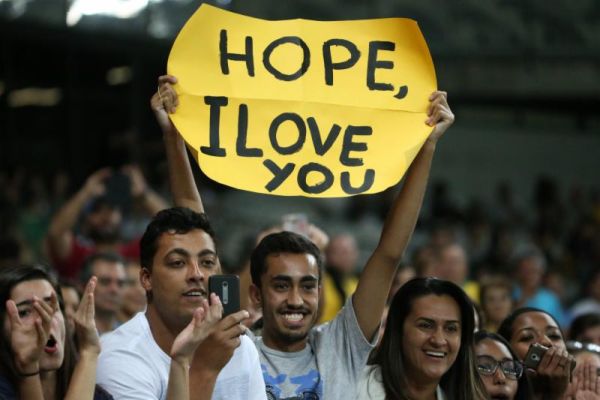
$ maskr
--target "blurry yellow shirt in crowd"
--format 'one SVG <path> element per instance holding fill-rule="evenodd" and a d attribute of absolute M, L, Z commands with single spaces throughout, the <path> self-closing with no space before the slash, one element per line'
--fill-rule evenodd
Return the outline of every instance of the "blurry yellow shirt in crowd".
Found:
<path fill-rule="evenodd" d="M 325 271 L 323 282 L 323 301 L 321 307 L 321 314 L 318 323 L 323 323 L 332 320 L 343 306 L 344 302 L 339 293 L 331 276 Z M 351 276 L 352 277 L 345 278 L 342 287 L 348 298 L 354 293 L 358 284 L 358 278 Z"/>

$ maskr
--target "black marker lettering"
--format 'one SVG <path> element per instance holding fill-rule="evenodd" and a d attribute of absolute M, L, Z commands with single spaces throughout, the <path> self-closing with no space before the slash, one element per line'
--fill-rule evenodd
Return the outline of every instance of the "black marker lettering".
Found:
<path fill-rule="evenodd" d="M 355 65 L 360 57 L 360 52 L 355 44 L 345 39 L 330 39 L 323 44 L 323 53 L 325 77 L 325 83 L 331 87 L 333 84 L 333 70 L 338 69 L 336 70 L 348 69 Z M 336 62 L 332 61 L 331 46 L 343 46 L 349 51 L 349 57 L 347 60 Z"/>
<path fill-rule="evenodd" d="M 287 178 L 293 171 L 296 165 L 292 163 L 287 163 L 283 168 L 279 168 L 271 159 L 267 159 L 263 161 L 263 165 L 274 175 L 273 179 L 264 187 L 270 192 L 271 192 L 279 187 Z"/>
<path fill-rule="evenodd" d="M 248 108 L 246 104 L 240 104 L 239 108 L 238 131 L 238 135 L 236 141 L 236 149 L 237 155 L 245 157 L 260 157 L 263 155 L 263 151 L 258 148 L 246 148 L 248 125 Z"/>
<path fill-rule="evenodd" d="M 268 72 L 269 72 L 277 79 L 285 81 L 292 81 L 302 77 L 307 70 L 310 64 L 310 51 L 307 45 L 300 37 L 294 36 L 286 36 L 278 39 L 270 43 L 264 51 L 263 54 L 263 63 Z M 303 59 L 299 70 L 291 74 L 285 74 L 275 68 L 271 63 L 270 58 L 273 51 L 279 46 L 286 43 L 290 43 L 301 47 L 303 54 Z"/>
<path fill-rule="evenodd" d="M 252 37 L 246 35 L 245 42 L 245 53 L 228 53 L 228 43 L 227 30 L 223 29 L 220 32 L 220 40 L 219 44 L 220 56 L 220 64 L 222 73 L 225 75 L 229 75 L 229 67 L 228 60 L 239 61 L 245 61 L 249 77 L 250 76 L 254 76 L 253 44 Z"/>
<path fill-rule="evenodd" d="M 350 158 L 348 154 L 352 151 L 365 151 L 369 148 L 366 143 L 357 142 L 353 142 L 353 137 L 356 135 L 368 136 L 372 134 L 372 128 L 369 126 L 356 126 L 348 125 L 345 131 L 342 148 L 340 155 L 340 161 L 343 165 L 350 166 L 363 166 L 363 158 Z"/>
<path fill-rule="evenodd" d="M 209 133 L 209 142 L 210 146 L 201 146 L 200 151 L 205 154 L 217 157 L 224 157 L 226 153 L 225 149 L 220 147 L 220 107 L 228 105 L 228 98 L 224 97 L 204 96 L 204 103 L 210 106 Z"/>
<path fill-rule="evenodd" d="M 320 164 L 316 163 L 308 163 L 300 168 L 299 170 L 297 179 L 298 185 L 305 193 L 314 194 L 318 194 L 323 192 L 331 187 L 333 183 L 334 178 L 332 172 L 326 167 Z M 323 177 L 322 181 L 314 185 L 309 185 L 307 181 L 309 172 L 310 174 L 312 172 L 320 173 Z"/>
<path fill-rule="evenodd" d="M 298 152 L 302 147 L 306 138 L 306 127 L 302 118 L 298 114 L 292 113 L 282 113 L 273 120 L 269 128 L 269 138 L 272 146 L 280 155 L 289 155 Z M 298 138 L 296 142 L 286 147 L 280 145 L 277 139 L 277 134 L 279 126 L 286 121 L 291 121 L 296 125 L 298 132 Z"/>
<path fill-rule="evenodd" d="M 369 50 L 367 72 L 367 85 L 370 90 L 390 91 L 394 90 L 393 85 L 388 83 L 379 83 L 375 81 L 375 73 L 376 69 L 393 69 L 393 61 L 381 61 L 377 59 L 378 51 L 392 51 L 396 48 L 394 42 L 380 41 L 371 41 L 369 44 Z"/>
<path fill-rule="evenodd" d="M 341 130 L 340 126 L 336 124 L 333 125 L 328 134 L 324 143 L 323 144 L 322 139 L 320 133 L 319 128 L 314 117 L 308 117 L 307 121 L 315 149 L 316 153 L 321 156 L 325 154 L 331 147 L 337 138 Z"/>
<path fill-rule="evenodd" d="M 349 172 L 345 171 L 341 173 L 341 185 L 342 189 L 345 193 L 350 195 L 363 193 L 371 188 L 374 182 L 375 175 L 375 171 L 372 169 L 366 169 L 364 178 L 363 182 L 360 186 L 356 188 L 351 186 L 350 180 L 350 176 Z"/>

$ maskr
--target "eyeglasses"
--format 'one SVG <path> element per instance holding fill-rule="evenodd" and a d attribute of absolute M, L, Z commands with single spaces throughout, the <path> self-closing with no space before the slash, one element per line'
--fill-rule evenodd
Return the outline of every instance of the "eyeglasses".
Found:
<path fill-rule="evenodd" d="M 492 356 L 481 355 L 483 356 L 477 356 L 477 369 L 480 374 L 488 376 L 494 375 L 499 367 L 500 367 L 506 378 L 513 380 L 518 380 L 522 376 L 523 370 L 523 365 L 519 361 L 511 360 L 496 361 Z"/>

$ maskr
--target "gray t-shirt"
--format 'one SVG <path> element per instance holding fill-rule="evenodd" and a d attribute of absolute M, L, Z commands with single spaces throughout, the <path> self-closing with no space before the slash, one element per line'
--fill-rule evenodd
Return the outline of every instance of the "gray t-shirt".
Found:
<path fill-rule="evenodd" d="M 358 324 L 352 303 L 352 297 L 350 297 L 343 308 L 331 322 L 313 328 L 309 333 L 307 346 L 299 352 L 283 352 L 270 349 L 263 343 L 262 338 L 250 335 L 257 347 L 264 379 L 269 400 L 281 400 L 308 399 L 313 400 L 355 398 L 357 384 L 367 361 L 368 356 L 377 340 L 376 336 L 371 343 L 364 337 Z"/>

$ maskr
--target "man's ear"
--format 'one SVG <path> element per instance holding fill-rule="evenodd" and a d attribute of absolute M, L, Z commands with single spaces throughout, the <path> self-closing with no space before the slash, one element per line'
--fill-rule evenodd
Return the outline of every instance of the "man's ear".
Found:
<path fill-rule="evenodd" d="M 249 291 L 250 298 L 252 302 L 256 307 L 261 308 L 262 308 L 262 296 L 260 288 L 254 284 L 250 284 Z"/>
<path fill-rule="evenodd" d="M 148 292 L 152 290 L 151 276 L 151 272 L 146 268 L 141 268 L 140 271 L 140 282 L 143 288 Z"/>

